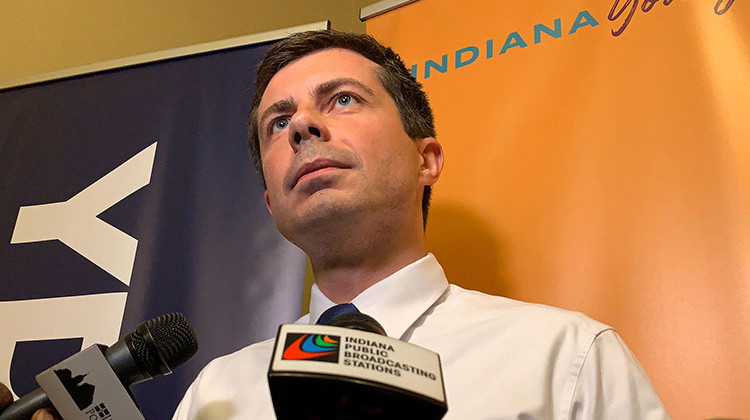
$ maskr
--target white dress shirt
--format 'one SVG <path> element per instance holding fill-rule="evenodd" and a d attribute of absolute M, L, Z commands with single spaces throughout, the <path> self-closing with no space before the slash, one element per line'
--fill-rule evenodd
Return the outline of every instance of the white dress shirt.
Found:
<path fill-rule="evenodd" d="M 360 311 L 378 320 L 389 335 L 437 352 L 441 357 L 448 407 L 444 420 L 517 419 L 663 419 L 669 417 L 641 366 L 614 330 L 581 314 L 542 305 L 521 302 L 468 290 L 448 284 L 441 266 L 431 253 L 372 286 L 352 300 Z M 206 366 L 186 393 L 174 416 L 175 420 L 275 419 L 266 376 L 275 341 L 267 340 L 214 360 Z M 314 284 L 309 314 L 299 319 L 297 323 L 314 323 L 322 312 L 334 305 Z"/>

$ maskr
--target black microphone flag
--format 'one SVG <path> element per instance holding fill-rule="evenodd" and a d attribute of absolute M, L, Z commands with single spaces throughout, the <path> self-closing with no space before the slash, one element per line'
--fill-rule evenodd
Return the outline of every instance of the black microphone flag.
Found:
<path fill-rule="evenodd" d="M 439 355 L 419 346 L 365 330 L 323 325 L 288 324 L 280 326 L 268 375 L 268 380 L 275 412 L 279 420 L 307 418 L 407 419 L 441 419 L 447 411 L 447 407 Z"/>

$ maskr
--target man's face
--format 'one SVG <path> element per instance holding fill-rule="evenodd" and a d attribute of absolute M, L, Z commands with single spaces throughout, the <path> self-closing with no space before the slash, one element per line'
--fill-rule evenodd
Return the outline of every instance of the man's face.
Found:
<path fill-rule="evenodd" d="M 269 83 L 260 102 L 258 127 L 262 160 L 267 187 L 266 202 L 282 234 L 294 242 L 297 234 L 312 227 L 331 226 L 371 215 L 396 215 L 405 211 L 420 211 L 420 192 L 424 185 L 419 178 L 420 161 L 419 144 L 408 137 L 404 131 L 395 103 L 377 77 L 377 64 L 352 51 L 340 49 L 330 49 L 307 55 L 281 69 Z"/>

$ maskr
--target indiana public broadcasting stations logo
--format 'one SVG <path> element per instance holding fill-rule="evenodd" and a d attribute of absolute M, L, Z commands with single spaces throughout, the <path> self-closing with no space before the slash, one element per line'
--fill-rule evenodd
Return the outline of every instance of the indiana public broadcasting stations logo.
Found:
<path fill-rule="evenodd" d="M 290 333 L 287 334 L 282 360 L 310 360 L 337 363 L 339 356 L 339 349 L 340 337 L 332 335 Z"/>

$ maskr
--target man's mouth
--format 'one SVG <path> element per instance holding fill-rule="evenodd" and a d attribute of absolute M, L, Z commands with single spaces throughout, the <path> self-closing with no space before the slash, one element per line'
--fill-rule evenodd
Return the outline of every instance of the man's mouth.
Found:
<path fill-rule="evenodd" d="M 350 167 L 338 161 L 328 159 L 316 159 L 316 160 L 303 164 L 296 172 L 290 189 L 292 189 L 300 182 L 319 174 L 340 169 L 346 169 Z"/>

